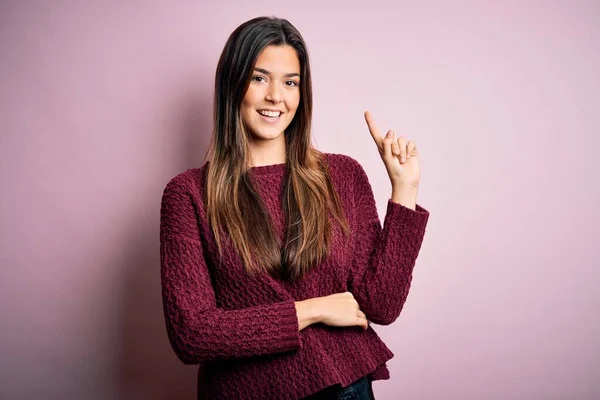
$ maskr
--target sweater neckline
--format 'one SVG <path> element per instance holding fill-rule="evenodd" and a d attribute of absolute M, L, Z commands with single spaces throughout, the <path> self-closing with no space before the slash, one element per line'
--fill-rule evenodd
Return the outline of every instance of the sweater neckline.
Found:
<path fill-rule="evenodd" d="M 255 175 L 264 175 L 279 174 L 285 172 L 287 163 L 285 162 L 281 163 L 267 165 L 250 167 L 249 171 Z"/>

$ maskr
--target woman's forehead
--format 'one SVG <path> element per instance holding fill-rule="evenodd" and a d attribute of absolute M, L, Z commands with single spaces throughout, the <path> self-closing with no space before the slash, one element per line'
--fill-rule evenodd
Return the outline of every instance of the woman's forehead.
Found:
<path fill-rule="evenodd" d="M 290 76 L 294 75 L 298 76 L 300 73 L 300 62 L 294 47 L 287 45 L 281 45 L 279 46 L 271 45 L 263 49 L 256 61 L 255 70 L 269 75 Z"/>

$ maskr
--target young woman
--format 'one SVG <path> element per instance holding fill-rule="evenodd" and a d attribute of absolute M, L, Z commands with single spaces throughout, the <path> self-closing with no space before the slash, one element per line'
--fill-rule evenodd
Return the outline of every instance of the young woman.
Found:
<path fill-rule="evenodd" d="M 167 333 L 174 352 L 184 364 L 198 364 L 198 398 L 217 399 L 374 399 L 371 381 L 390 378 L 386 363 L 393 355 L 369 324 L 389 325 L 397 319 L 406 299 L 430 212 L 415 203 L 420 173 L 416 144 L 390 131 L 383 137 L 366 111 L 365 119 L 393 186 L 382 229 L 371 187 L 361 164 L 347 155 L 320 152 L 311 146 L 312 95 L 310 66 L 306 46 L 299 32 L 285 19 L 259 17 L 243 23 L 229 37 L 217 65 L 214 98 L 214 126 L 212 141 L 202 166 L 181 173 L 169 181 L 162 196 L 160 230 L 161 282 Z"/>

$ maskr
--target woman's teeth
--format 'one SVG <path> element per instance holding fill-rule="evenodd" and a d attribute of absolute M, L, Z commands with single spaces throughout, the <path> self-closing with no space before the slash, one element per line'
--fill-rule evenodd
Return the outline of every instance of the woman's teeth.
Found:
<path fill-rule="evenodd" d="M 258 113 L 264 116 L 272 118 L 275 118 L 280 116 L 281 112 L 275 112 L 271 111 L 259 110 Z"/>

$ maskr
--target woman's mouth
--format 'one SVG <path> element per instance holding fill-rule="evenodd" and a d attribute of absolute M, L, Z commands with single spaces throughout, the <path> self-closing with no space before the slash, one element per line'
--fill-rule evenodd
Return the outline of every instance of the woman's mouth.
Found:
<path fill-rule="evenodd" d="M 274 123 L 278 122 L 282 114 L 281 112 L 277 111 L 257 110 L 258 113 L 263 121 L 267 123 Z"/>

